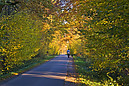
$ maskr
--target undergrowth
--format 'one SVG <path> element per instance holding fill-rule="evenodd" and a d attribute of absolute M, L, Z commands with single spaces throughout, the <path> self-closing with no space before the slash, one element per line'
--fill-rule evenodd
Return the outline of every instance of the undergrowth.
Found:
<path fill-rule="evenodd" d="M 120 75 L 116 77 L 120 79 L 115 80 L 114 78 L 117 78 L 113 76 L 113 73 L 108 75 L 107 72 L 104 71 L 109 69 L 108 68 L 104 70 L 95 71 L 93 65 L 94 61 L 93 63 L 93 59 L 92 61 L 91 58 L 84 58 L 86 59 L 79 57 L 75 57 L 74 55 L 74 60 L 76 67 L 76 73 L 78 74 L 77 83 L 78 81 L 81 85 L 79 86 L 128 86 L 128 81 L 127 82 L 126 79 L 128 80 L 128 78 L 129 78 L 127 75 L 125 78 Z"/>

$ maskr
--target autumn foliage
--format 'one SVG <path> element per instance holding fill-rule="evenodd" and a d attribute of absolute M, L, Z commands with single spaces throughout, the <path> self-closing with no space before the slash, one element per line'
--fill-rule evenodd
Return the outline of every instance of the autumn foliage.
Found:
<path fill-rule="evenodd" d="M 34 56 L 38 54 L 42 56 L 47 55 L 46 51 L 50 55 L 65 54 L 67 49 L 70 49 L 72 55 L 76 55 L 75 60 L 82 62 L 82 63 L 76 65 L 81 65 L 82 70 L 78 68 L 81 72 L 82 76 L 80 76 L 83 82 L 83 78 L 85 85 L 89 85 L 94 86 L 90 84 L 90 82 L 85 83 L 87 78 L 85 74 L 88 73 L 92 75 L 91 73 L 94 73 L 92 78 L 97 77 L 102 79 L 98 82 L 110 84 L 114 85 L 122 85 L 127 86 L 129 79 L 129 39 L 129 8 L 129 4 L 128 0 L 70 0 L 29 0 L 25 2 L 23 0 L 20 4 L 17 12 L 13 11 L 11 15 L 3 15 L 0 19 L 0 57 L 2 65 L 1 68 L 1 73 L 6 72 L 12 71 L 13 68 L 23 64 L 25 60 L 33 59 Z M 88 70 L 93 72 L 85 72 Z"/>

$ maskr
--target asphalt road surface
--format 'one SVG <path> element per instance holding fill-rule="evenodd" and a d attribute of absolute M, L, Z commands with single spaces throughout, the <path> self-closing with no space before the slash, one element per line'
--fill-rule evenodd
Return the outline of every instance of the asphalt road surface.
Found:
<path fill-rule="evenodd" d="M 15 78 L 10 80 L 0 86 L 64 86 L 64 81 L 66 76 L 67 70 L 68 59 L 66 55 L 61 55 L 59 56 L 58 56 L 51 60 L 31 70 L 22 74 Z"/>

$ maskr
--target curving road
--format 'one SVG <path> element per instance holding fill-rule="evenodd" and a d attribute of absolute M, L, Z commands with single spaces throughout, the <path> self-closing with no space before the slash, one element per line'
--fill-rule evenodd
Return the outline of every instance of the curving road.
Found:
<path fill-rule="evenodd" d="M 13 79 L 12 79 L 5 83 L 0 86 L 64 86 L 64 81 L 66 76 L 67 70 L 68 59 L 66 55 L 61 55 L 59 56 L 58 56 L 51 60 L 31 70 L 25 73 L 24 73 L 17 77 Z"/>

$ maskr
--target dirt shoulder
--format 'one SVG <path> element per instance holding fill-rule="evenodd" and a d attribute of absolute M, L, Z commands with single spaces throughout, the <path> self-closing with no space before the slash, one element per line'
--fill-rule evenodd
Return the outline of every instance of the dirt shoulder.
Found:
<path fill-rule="evenodd" d="M 74 61 L 72 56 L 71 58 L 70 56 L 69 61 L 67 68 L 67 75 L 65 81 L 65 85 L 63 86 L 79 86 L 77 83 L 77 75 L 75 71 L 75 66 Z"/>

